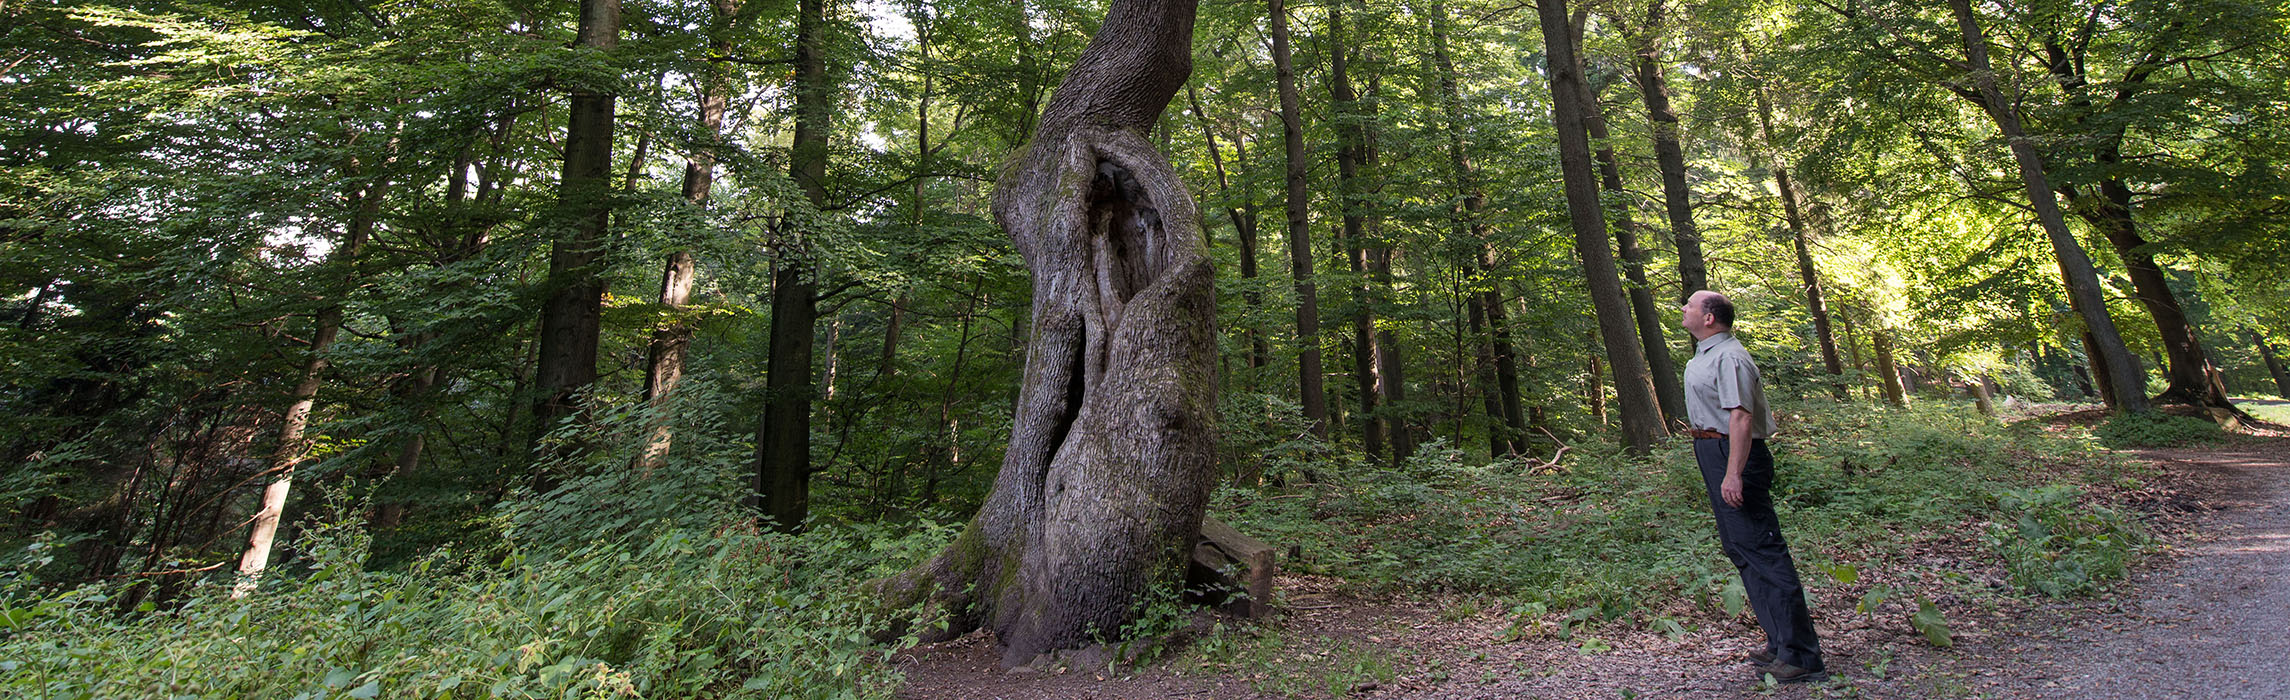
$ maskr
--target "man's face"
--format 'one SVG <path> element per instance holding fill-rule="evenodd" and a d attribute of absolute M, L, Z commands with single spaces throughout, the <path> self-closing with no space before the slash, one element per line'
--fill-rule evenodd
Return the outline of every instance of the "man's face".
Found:
<path fill-rule="evenodd" d="M 1681 326 L 1690 333 L 1700 331 L 1706 324 L 1707 313 L 1703 311 L 1703 302 L 1706 292 L 1696 292 L 1685 301 L 1681 308 Z"/>

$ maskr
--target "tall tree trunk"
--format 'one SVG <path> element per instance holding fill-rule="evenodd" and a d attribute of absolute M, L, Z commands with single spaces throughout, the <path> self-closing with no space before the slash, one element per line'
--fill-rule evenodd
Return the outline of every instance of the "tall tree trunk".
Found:
<path fill-rule="evenodd" d="M 1604 390 L 1603 364 L 1599 355 L 1594 353 L 1587 356 L 1586 371 L 1583 389 L 1585 401 L 1592 417 L 1601 425 L 1609 424 L 1608 408 Z"/>
<path fill-rule="evenodd" d="M 766 384 L 766 406 L 757 437 L 759 511 L 780 531 L 801 530 L 808 513 L 810 462 L 810 412 L 813 390 L 813 350 L 817 324 L 816 265 L 810 251 L 812 237 L 807 230 L 784 238 L 776 249 Z M 790 175 L 814 207 L 824 204 L 829 131 L 836 90 L 827 73 L 825 56 L 826 0 L 799 0 L 795 73 L 795 126 L 790 152 Z"/>
<path fill-rule="evenodd" d="M 612 157 L 615 95 L 576 88 L 571 96 L 558 208 L 567 225 L 553 245 L 545 284 L 548 294 L 540 321 L 540 343 L 534 379 L 537 394 L 531 444 L 539 449 L 543 437 L 576 413 L 580 393 L 593 385 L 601 324 L 601 306 L 607 283 L 599 267 L 606 242 L 606 230 L 611 211 L 609 173 Z M 581 0 L 579 27 L 575 47 L 608 54 L 617 47 L 621 18 L 620 0 Z M 536 483 L 544 491 L 554 488 L 554 477 L 537 473 Z"/>
<path fill-rule="evenodd" d="M 339 297 L 317 311 L 307 354 L 283 415 L 277 444 L 270 459 L 272 479 L 266 486 L 237 570 L 238 576 L 230 597 L 242 598 L 257 590 L 263 571 L 267 568 L 280 522 L 298 471 L 310 445 L 305 433 L 329 361 L 328 354 L 340 332 L 345 314 Z M 387 182 L 378 176 L 352 198 L 353 206 L 342 243 L 329 253 L 323 272 L 344 293 L 356 277 L 355 264 L 371 235 L 387 190 Z"/>
<path fill-rule="evenodd" d="M 1645 355 L 1639 347 L 1627 298 L 1616 270 L 1599 195 L 1599 184 L 1592 169 L 1589 139 L 1582 117 L 1587 108 L 1582 103 L 1583 77 L 1571 38 L 1570 23 L 1564 0 L 1541 0 L 1538 5 L 1545 45 L 1550 59 L 1550 87 L 1554 101 L 1553 111 L 1559 139 L 1561 168 L 1577 254 L 1582 262 L 1604 349 L 1613 374 L 1625 441 L 1632 452 L 1645 453 L 1666 433 Z"/>
<path fill-rule="evenodd" d="M 1975 399 L 1977 410 L 1983 415 L 1993 417 L 1997 414 L 1991 393 L 1988 387 L 1986 377 L 1977 375 L 1967 375 L 1963 377 L 1968 389 Z"/>
<path fill-rule="evenodd" d="M 1840 313 L 1837 318 L 1842 326 L 1846 350 L 1853 367 L 1858 376 L 1854 384 L 1860 397 L 1865 398 L 1869 395 L 1866 379 L 1867 368 L 1850 314 Z"/>
<path fill-rule="evenodd" d="M 1893 350 L 1890 332 L 1880 327 L 1871 329 L 1872 340 L 1879 383 L 1887 401 L 1897 406 L 1906 406 L 1907 398 Z"/>
<path fill-rule="evenodd" d="M 1257 207 L 1252 199 L 1245 199 L 1240 204 L 1227 206 L 1226 213 L 1235 230 L 1237 244 L 1240 248 L 1240 272 L 1244 282 L 1243 304 L 1253 314 L 1261 302 L 1253 282 L 1257 275 L 1258 224 Z M 1225 167 L 1211 122 L 1207 117 L 1195 90 L 1187 85 L 1188 103 L 1200 126 L 1209 151 L 1216 176 L 1219 196 L 1229 202 L 1232 196 Z M 1260 329 L 1251 322 L 1246 324 L 1245 332 L 1250 348 L 1248 358 L 1250 369 L 1260 369 L 1269 363 L 1269 344 Z M 1235 137 L 1236 162 L 1245 163 L 1246 158 L 1241 139 Z"/>
<path fill-rule="evenodd" d="M 1448 12 L 1444 2 L 1433 2 L 1429 8 L 1434 68 L 1437 72 L 1452 174 L 1460 204 L 1459 225 L 1480 248 L 1472 267 L 1475 278 L 1474 302 L 1486 325 L 1478 340 L 1486 346 L 1482 350 L 1493 365 L 1495 393 L 1488 410 L 1495 423 L 1490 430 L 1500 453 L 1518 454 L 1525 450 L 1525 425 L 1514 350 L 1509 333 L 1507 315 L 1499 285 L 1492 278 L 1499 257 L 1483 217 L 1485 198 L 1476 181 L 1476 171 L 1465 146 L 1463 118 L 1459 82 L 1449 48 Z"/>
<path fill-rule="evenodd" d="M 2267 340 L 2256 331 L 2245 326 L 2244 331 L 2256 347 L 2277 387 L 2277 396 L 2290 399 L 2290 371 L 2286 371 L 2284 363 Z"/>
<path fill-rule="evenodd" d="M 1671 423 L 1685 421 L 1686 411 L 1682 379 L 1667 346 L 1663 319 L 1655 304 L 1644 270 L 1647 256 L 1637 241 L 1637 225 L 1628 205 L 1614 210 L 1612 230 L 1621 255 L 1629 298 L 1641 347 L 1646 357 L 1666 430 Z M 1617 157 L 1609 139 L 1609 130 L 1596 94 L 1586 80 L 1580 81 L 1584 124 L 1590 140 L 1596 147 L 1595 155 L 1605 191 L 1619 197 L 1627 197 Z M 1586 22 L 1576 22 L 1570 31 L 1579 62 Z M 1578 68 L 1587 77 L 1587 66 L 1578 64 Z"/>
<path fill-rule="evenodd" d="M 1350 319 L 1353 333 L 1353 371 L 1359 397 L 1363 446 L 1371 460 L 1382 460 L 1386 422 L 1378 413 L 1377 359 L 1368 271 L 1368 251 L 1365 222 L 1370 204 L 1366 201 L 1360 169 L 1367 145 L 1366 130 L 1358 113 L 1358 97 L 1350 83 L 1348 54 L 1343 9 L 1346 0 L 1339 0 L 1327 6 L 1331 69 L 1330 84 L 1340 140 L 1338 153 L 1339 199 L 1342 215 L 1343 243 L 1354 281 L 1350 290 L 1352 298 Z"/>
<path fill-rule="evenodd" d="M 1692 194 L 1688 184 L 1679 133 L 1680 120 L 1670 103 L 1660 50 L 1666 17 L 1665 0 L 1653 0 L 1649 6 L 1645 28 L 1636 55 L 1635 72 L 1642 99 L 1649 116 L 1651 135 L 1663 184 L 1665 209 L 1679 258 L 1678 265 L 1681 281 L 1678 300 L 1682 303 L 1695 292 L 1707 288 L 1707 267 L 1701 248 L 1701 237 L 1692 215 Z"/>
<path fill-rule="evenodd" d="M 1328 410 L 1323 388 L 1324 378 L 1318 324 L 1318 301 L 1311 246 L 1306 179 L 1308 170 L 1298 94 L 1289 45 L 1290 36 L 1285 0 L 1268 0 L 1272 41 L 1272 55 L 1276 69 L 1285 148 L 1286 175 L 1285 179 L 1287 236 L 1296 307 L 1300 404 L 1313 433 L 1324 439 L 1328 437 Z"/>
<path fill-rule="evenodd" d="M 2051 243 L 2074 306 L 2081 315 L 2113 385 L 2126 390 L 2117 392 L 2117 409 L 2128 413 L 2144 412 L 2149 407 L 2143 390 L 2144 382 L 2105 305 L 2105 298 L 2095 269 L 2081 245 L 2068 230 L 2039 153 L 2021 124 L 2017 108 L 1999 89 L 1987 52 L 1987 42 L 1968 0 L 1948 0 L 1957 21 L 1970 74 L 1982 104 L 2009 143 L 2023 181 L 2026 194 Z"/>
<path fill-rule="evenodd" d="M 697 268 L 691 251 L 682 248 L 667 255 L 658 300 L 670 318 L 654 330 L 648 346 L 644 399 L 655 409 L 635 467 L 642 473 L 662 467 L 673 442 L 673 429 L 663 409 L 683 376 L 694 328 L 681 314 L 689 303 Z M 729 80 L 725 70 L 716 62 L 707 62 L 698 78 L 699 142 L 690 148 L 681 186 L 682 198 L 700 208 L 707 204 L 713 184 L 717 142 L 728 101 Z M 715 26 L 711 28 L 710 52 L 723 56 L 730 51 L 729 25 L 738 11 L 738 0 L 715 0 L 712 4 Z"/>
<path fill-rule="evenodd" d="M 1194 7 L 1192 0 L 1113 0 L 1106 20 L 1051 99 L 1027 151 L 1006 168 L 995 189 L 995 212 L 1034 274 L 1032 338 L 1005 463 L 985 504 L 949 549 L 911 571 L 874 584 L 893 608 L 927 599 L 947 613 L 948 625 L 934 639 L 990 625 L 1003 647 L 1003 665 L 1025 664 L 1050 651 L 1084 645 L 1091 634 L 1122 630 L 1141 612 L 1140 595 L 1179 589 L 1214 479 L 1215 336 L 1213 282 L 1190 193 L 1144 136 L 1189 74 Z"/>
<path fill-rule="evenodd" d="M 1772 102 L 1762 80 L 1757 80 L 1754 93 L 1760 133 L 1769 152 L 1770 164 L 1778 193 L 1784 207 L 1784 220 L 1790 231 L 1799 275 L 1807 301 L 1806 308 L 1814 323 L 1817 342 L 1825 368 L 1833 377 L 1841 377 L 1843 369 L 1832 330 L 1822 286 L 1810 249 L 1809 237 L 1798 195 L 1789 176 L 1789 170 L 1775 135 Z M 1847 398 L 1845 383 L 1840 379 L 1831 383 L 1831 393 L 1838 401 Z M 1748 55 L 1749 47 L 1744 39 L 1744 56 Z"/>

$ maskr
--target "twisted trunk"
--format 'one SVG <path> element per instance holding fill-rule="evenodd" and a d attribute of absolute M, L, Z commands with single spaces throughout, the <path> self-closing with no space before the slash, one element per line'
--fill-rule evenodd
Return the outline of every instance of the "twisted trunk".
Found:
<path fill-rule="evenodd" d="M 927 601 L 947 613 L 948 627 L 928 635 L 935 640 L 983 626 L 995 631 L 1008 667 L 1121 630 L 1140 613 L 1145 595 L 1180 588 L 1214 478 L 1215 337 L 1213 283 L 1190 194 L 1144 135 L 1189 74 L 1194 4 L 1191 0 L 1115 0 L 1103 25 L 1051 98 L 1031 143 L 997 181 L 994 212 L 1034 275 L 1031 338 L 1008 451 L 988 500 L 953 544 L 920 567 L 870 584 L 892 607 Z"/>

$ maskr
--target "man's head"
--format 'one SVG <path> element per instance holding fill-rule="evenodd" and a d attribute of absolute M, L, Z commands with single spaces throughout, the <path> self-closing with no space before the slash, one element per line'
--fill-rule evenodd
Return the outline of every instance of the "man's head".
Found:
<path fill-rule="evenodd" d="M 1698 340 L 1708 337 L 1717 333 L 1730 331 L 1733 325 L 1735 312 L 1733 304 L 1722 294 L 1708 290 L 1700 290 L 1691 295 L 1681 308 L 1681 323 L 1691 336 Z"/>

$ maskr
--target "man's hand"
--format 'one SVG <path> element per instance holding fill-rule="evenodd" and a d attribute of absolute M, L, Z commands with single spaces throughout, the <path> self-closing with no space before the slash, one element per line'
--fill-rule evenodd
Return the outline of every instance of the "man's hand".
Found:
<path fill-rule="evenodd" d="M 1729 473 L 1722 481 L 1720 487 L 1720 497 L 1728 506 L 1737 508 L 1741 507 L 1743 500 L 1743 488 L 1741 476 L 1737 473 Z"/>

